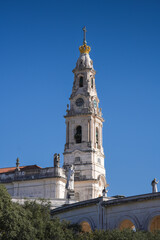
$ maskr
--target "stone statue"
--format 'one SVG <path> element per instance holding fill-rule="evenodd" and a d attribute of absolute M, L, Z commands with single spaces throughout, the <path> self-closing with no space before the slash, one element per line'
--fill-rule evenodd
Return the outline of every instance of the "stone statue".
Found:
<path fill-rule="evenodd" d="M 74 190 L 74 172 L 75 172 L 73 168 L 73 166 L 72 164 L 69 168 L 67 179 L 66 189 L 67 188 L 69 190 Z"/>
<path fill-rule="evenodd" d="M 106 190 L 105 186 L 104 189 L 103 188 L 102 193 L 103 197 L 107 197 L 107 194 L 108 190 Z"/>
<path fill-rule="evenodd" d="M 67 108 L 66 112 L 69 113 L 69 104 L 67 104 Z"/>
<path fill-rule="evenodd" d="M 54 156 L 54 167 L 57 168 L 55 167 L 60 167 L 60 154 L 55 153 Z"/>
<path fill-rule="evenodd" d="M 159 181 L 158 180 L 157 182 L 155 177 L 154 179 L 151 183 L 152 187 L 152 193 L 158 192 L 157 185 Z"/>

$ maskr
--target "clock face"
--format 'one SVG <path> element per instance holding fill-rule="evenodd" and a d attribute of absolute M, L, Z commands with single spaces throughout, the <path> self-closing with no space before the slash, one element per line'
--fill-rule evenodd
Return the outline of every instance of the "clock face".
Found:
<path fill-rule="evenodd" d="M 95 99 L 93 102 L 95 109 L 97 107 L 97 103 Z"/>
<path fill-rule="evenodd" d="M 84 100 L 82 98 L 78 98 L 76 101 L 76 105 L 79 107 L 83 105 L 84 104 Z"/>

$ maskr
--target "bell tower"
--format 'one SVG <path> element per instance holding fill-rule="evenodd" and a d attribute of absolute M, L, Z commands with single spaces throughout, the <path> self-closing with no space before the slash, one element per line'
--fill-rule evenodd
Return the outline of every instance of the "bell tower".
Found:
<path fill-rule="evenodd" d="M 72 164 L 74 165 L 75 173 L 75 197 L 80 201 L 98 197 L 102 195 L 102 190 L 107 186 L 106 181 L 104 163 L 104 153 L 102 143 L 102 132 L 103 124 L 104 120 L 102 116 L 102 111 L 99 107 L 99 99 L 97 95 L 96 87 L 95 82 L 95 76 L 96 72 L 93 67 L 93 62 L 90 57 L 89 53 L 91 49 L 87 44 L 86 39 L 86 27 L 83 28 L 84 36 L 83 45 L 79 47 L 80 55 L 77 61 L 76 66 L 73 70 L 74 75 L 74 79 L 72 91 L 70 98 L 70 108 L 67 104 L 67 112 L 65 116 L 66 130 L 66 142 L 64 152 L 64 168 L 68 168 Z"/>

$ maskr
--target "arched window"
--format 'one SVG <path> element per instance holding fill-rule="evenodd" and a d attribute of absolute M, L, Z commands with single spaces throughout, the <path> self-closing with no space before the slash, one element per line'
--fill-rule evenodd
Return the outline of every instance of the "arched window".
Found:
<path fill-rule="evenodd" d="M 82 141 L 82 127 L 81 126 L 77 126 L 75 136 L 76 143 L 81 143 Z"/>
<path fill-rule="evenodd" d="M 124 220 L 120 223 L 119 228 L 121 230 L 128 229 L 132 229 L 130 230 L 136 231 L 136 230 L 135 226 L 131 220 L 127 219 Z"/>
<path fill-rule="evenodd" d="M 160 230 L 160 215 L 156 216 L 151 220 L 150 226 L 150 229 L 148 229 L 152 232 Z"/>
<path fill-rule="evenodd" d="M 83 77 L 81 76 L 79 80 L 79 87 L 83 87 Z"/>
<path fill-rule="evenodd" d="M 93 88 L 93 77 L 91 80 L 91 88 Z"/>
<path fill-rule="evenodd" d="M 96 127 L 96 142 L 98 145 L 99 141 L 99 136 L 98 127 Z"/>
<path fill-rule="evenodd" d="M 81 222 L 80 224 L 82 228 L 82 231 L 85 232 L 91 232 L 91 227 L 89 223 L 85 221 Z"/>

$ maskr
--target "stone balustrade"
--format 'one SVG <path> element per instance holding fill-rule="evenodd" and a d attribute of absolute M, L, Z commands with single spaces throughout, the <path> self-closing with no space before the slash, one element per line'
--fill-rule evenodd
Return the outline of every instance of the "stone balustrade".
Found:
<path fill-rule="evenodd" d="M 15 170 L 14 172 L 2 173 L 0 175 L 0 183 L 4 183 L 16 181 L 32 180 L 36 179 L 51 178 L 57 177 L 66 178 L 65 171 L 65 170 L 61 168 L 56 168 L 51 167 L 47 168 L 44 168 L 24 170 L 17 171 Z"/>

